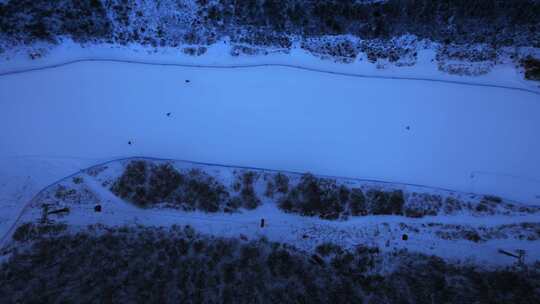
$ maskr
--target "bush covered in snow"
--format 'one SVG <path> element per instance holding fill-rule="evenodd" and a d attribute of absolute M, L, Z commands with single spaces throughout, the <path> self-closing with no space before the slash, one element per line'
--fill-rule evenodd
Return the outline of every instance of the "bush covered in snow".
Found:
<path fill-rule="evenodd" d="M 353 250 L 347 250 L 329 243 L 322 244 L 312 253 L 303 252 L 289 246 L 264 240 L 242 241 L 237 239 L 215 238 L 200 235 L 188 226 L 169 228 L 102 228 L 94 226 L 77 233 L 64 232 L 37 234 L 17 250 L 11 250 L 10 257 L 0 265 L 0 303 L 99 302 L 126 303 L 139 302 L 156 303 L 398 303 L 538 303 L 540 299 L 540 264 L 532 265 L 524 271 L 514 268 L 484 270 L 472 267 L 450 264 L 439 258 L 399 251 L 389 254 L 381 254 L 378 249 L 360 246 Z"/>
<path fill-rule="evenodd" d="M 290 190 L 288 194 L 280 199 L 279 204 L 280 208 L 288 212 L 294 212 L 309 216 L 313 216 L 317 215 L 322 218 L 331 219 L 337 219 L 344 210 L 344 205 L 340 197 L 340 192 L 338 187 L 333 180 L 320 179 L 311 174 L 304 174 L 299 182 L 295 187 Z"/>
<path fill-rule="evenodd" d="M 291 186 L 288 192 L 283 195 L 274 198 L 282 210 L 306 216 L 317 216 L 324 219 L 345 219 L 349 216 L 384 215 L 397 215 L 415 218 L 440 215 L 454 215 L 463 213 L 481 216 L 500 214 L 529 214 L 540 213 L 540 206 L 516 205 L 505 201 L 501 198 L 493 195 L 477 196 L 467 196 L 452 194 L 445 197 L 439 194 L 418 192 L 395 189 L 365 184 L 351 188 L 345 183 L 341 184 L 331 179 L 317 177 L 311 174 L 304 174 L 299 181 Z M 271 181 L 271 187 L 275 187 L 275 183 Z"/>
<path fill-rule="evenodd" d="M 246 171 L 237 176 L 237 180 L 234 182 L 233 189 L 239 194 L 233 199 L 236 203 L 236 205 L 243 207 L 247 209 L 255 209 L 261 204 L 261 200 L 257 196 L 254 186 L 254 184 L 258 178 L 258 174 L 252 171 Z"/>
<path fill-rule="evenodd" d="M 522 62 L 522 64 L 525 70 L 525 78 L 531 80 L 540 80 L 540 59 L 535 58 L 531 57 L 526 57 Z"/>
<path fill-rule="evenodd" d="M 403 213 L 404 198 L 402 190 L 397 190 L 389 192 L 380 190 L 369 190 L 366 194 L 369 203 L 368 210 L 369 214 L 380 215 L 402 215 Z"/>
<path fill-rule="evenodd" d="M 442 197 L 438 195 L 434 195 L 425 193 L 418 193 L 414 192 L 409 195 L 404 207 L 403 211 L 405 215 L 409 217 L 413 217 L 417 218 L 425 216 L 434 216 L 438 214 L 441 210 L 443 206 Z M 461 202 L 456 200 L 456 208 L 461 207 Z M 449 207 L 449 212 L 451 207 Z"/>
<path fill-rule="evenodd" d="M 180 206 L 185 210 L 200 210 L 208 212 L 228 211 L 230 212 L 235 210 L 237 208 L 231 208 L 229 201 L 229 193 L 223 184 L 218 181 L 213 177 L 202 171 L 198 170 L 191 170 L 183 175 L 184 179 L 176 190 L 170 195 L 168 201 L 167 199 L 168 206 Z"/>
<path fill-rule="evenodd" d="M 168 207 L 179 208 L 186 210 L 200 210 L 208 212 L 227 211 L 233 211 L 239 207 L 231 203 L 229 197 L 229 193 L 223 185 L 213 177 L 202 171 L 194 169 L 184 173 L 179 172 L 175 168 L 168 164 L 163 164 L 157 165 L 144 161 L 132 161 L 126 167 L 123 173 L 112 185 L 111 191 L 121 198 L 134 203 L 142 207 L 149 207 L 163 204 Z"/>
<path fill-rule="evenodd" d="M 15 231 L 13 235 L 13 239 L 18 242 L 27 242 L 46 235 L 51 236 L 57 235 L 57 234 L 66 230 L 68 225 L 62 223 L 58 224 L 41 224 L 37 225 L 32 223 L 24 223 L 18 227 Z"/>
<path fill-rule="evenodd" d="M 337 185 L 335 181 L 330 179 L 318 178 L 310 174 L 304 174 L 297 185 L 290 190 L 287 194 L 279 199 L 279 206 L 282 210 L 308 216 L 318 216 L 325 219 L 335 219 L 349 215 L 388 215 L 392 214 L 399 215 L 403 215 L 404 196 L 402 191 L 398 190 L 389 192 L 375 189 L 371 189 L 365 193 L 359 188 L 355 188 L 351 189 L 343 185 Z"/>

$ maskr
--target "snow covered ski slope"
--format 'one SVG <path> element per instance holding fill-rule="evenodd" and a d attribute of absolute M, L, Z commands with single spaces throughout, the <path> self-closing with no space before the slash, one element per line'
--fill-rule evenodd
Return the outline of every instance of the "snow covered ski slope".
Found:
<path fill-rule="evenodd" d="M 282 67 L 265 67 L 234 69 L 169 67 L 111 62 L 81 62 L 56 68 L 0 77 L 0 120 L 3 131 L 0 135 L 0 157 L 38 156 L 95 159 L 110 159 L 121 156 L 142 155 L 300 171 L 312 171 L 318 174 L 366 178 L 439 187 L 461 191 L 494 194 L 529 203 L 540 202 L 540 143 L 537 139 L 537 132 L 540 128 L 540 100 L 537 94 L 507 89 L 416 81 L 357 78 Z"/>

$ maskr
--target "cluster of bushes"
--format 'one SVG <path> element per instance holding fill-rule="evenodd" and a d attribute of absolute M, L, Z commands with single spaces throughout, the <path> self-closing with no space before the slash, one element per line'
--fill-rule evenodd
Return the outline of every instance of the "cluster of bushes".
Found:
<path fill-rule="evenodd" d="M 366 54 L 368 61 L 374 63 L 380 59 L 384 59 L 397 65 L 413 65 L 417 59 L 417 40 L 413 37 L 398 37 L 390 39 L 380 39 L 364 40 L 360 42 L 359 47 L 362 52 Z"/>
<path fill-rule="evenodd" d="M 243 207 L 247 209 L 255 209 L 261 204 L 261 200 L 258 198 L 254 188 L 254 183 L 259 178 L 258 174 L 252 171 L 247 171 L 237 176 L 237 180 L 233 183 L 233 190 L 237 192 L 238 196 L 234 197 L 232 201 L 234 205 Z"/>
<path fill-rule="evenodd" d="M 484 215 L 526 213 L 540 213 L 540 207 L 532 206 L 515 205 L 504 202 L 500 197 L 488 195 L 481 197 L 478 202 L 463 201 L 453 196 L 444 197 L 436 194 L 411 192 L 406 195 L 402 190 L 384 190 L 371 187 L 365 188 L 351 188 L 344 185 L 338 185 L 335 180 L 319 178 L 311 174 L 304 174 L 296 185 L 289 190 L 288 187 L 282 191 L 283 195 L 277 198 L 279 208 L 287 212 L 296 213 L 306 216 L 318 216 L 324 219 L 345 219 L 349 216 L 382 215 L 401 215 L 413 218 L 420 218 L 426 216 L 435 216 L 439 214 L 455 214 L 462 212 L 478 215 Z M 274 192 L 274 182 L 270 179 L 267 186 L 266 195 L 272 197 Z"/>
<path fill-rule="evenodd" d="M 230 195 L 225 186 L 207 173 L 194 169 L 184 173 L 179 172 L 169 164 L 156 165 L 145 161 L 132 161 L 126 167 L 122 175 L 112 184 L 111 191 L 121 198 L 134 203 L 142 207 L 149 207 L 163 204 L 168 207 L 179 208 L 189 211 L 200 210 L 207 212 L 216 212 L 220 211 L 231 212 L 244 205 L 231 200 Z"/>
<path fill-rule="evenodd" d="M 338 186 L 334 180 L 318 178 L 310 174 L 304 174 L 298 184 L 294 187 L 284 196 L 279 199 L 279 207 L 283 210 L 287 212 L 299 213 L 306 216 L 318 216 L 325 219 L 335 219 L 349 215 L 355 216 L 372 214 L 375 215 L 402 215 L 403 211 L 404 199 L 403 192 L 399 190 L 388 192 L 380 190 L 371 189 L 365 193 L 359 188 L 350 189 L 343 185 Z"/>
<path fill-rule="evenodd" d="M 494 239 L 512 239 L 532 241 L 536 241 L 540 239 L 540 223 L 532 223 L 522 222 L 524 223 L 512 224 L 508 224 L 496 226 L 484 226 L 476 227 L 448 224 L 439 224 L 429 223 L 430 227 L 436 226 L 440 226 L 440 229 L 436 231 L 436 235 L 441 238 L 447 240 L 451 240 L 464 239 L 475 242 L 483 242 Z"/>
<path fill-rule="evenodd" d="M 406 195 L 402 190 L 386 190 L 373 187 L 354 188 L 337 184 L 335 180 L 319 178 L 311 174 L 304 174 L 296 184 L 290 185 L 289 177 L 281 172 L 263 177 L 266 184 L 264 195 L 275 200 L 281 210 L 306 216 L 318 216 L 324 219 L 345 219 L 349 216 L 382 215 L 400 215 L 416 218 L 441 214 L 454 214 L 462 212 L 478 215 L 529 213 L 540 213 L 540 207 L 508 204 L 498 197 L 489 195 L 481 197 L 478 202 L 464 201 L 452 196 L 444 198 L 441 195 L 411 192 Z M 181 173 L 169 164 L 156 164 L 138 159 L 127 164 L 124 171 L 112 184 L 110 190 L 119 197 L 142 207 L 166 207 L 182 209 L 187 211 L 200 210 L 207 212 L 233 212 L 239 208 L 254 209 L 261 205 L 261 200 L 258 196 L 255 187 L 260 177 L 260 173 L 249 171 L 235 172 L 235 178 L 231 187 L 227 187 L 210 175 L 201 170 L 193 169 Z M 51 200 L 59 206 L 59 198 L 62 202 L 77 203 L 84 201 L 96 201 L 95 195 L 84 189 L 80 192 L 60 186 L 54 192 L 55 200 Z"/>
<path fill-rule="evenodd" d="M 266 187 L 265 194 L 268 197 L 273 198 L 275 194 L 287 194 L 289 190 L 289 179 L 286 175 L 281 173 L 277 173 L 277 174 L 271 176 L 273 177 L 269 179 L 268 178 Z"/>
<path fill-rule="evenodd" d="M 15 241 L 21 242 L 25 242 L 37 239 L 46 235 L 51 235 L 53 236 L 65 231 L 67 229 L 67 225 L 62 223 L 54 224 L 41 224 L 37 225 L 32 223 L 24 223 L 17 228 L 12 236 Z"/>
<path fill-rule="evenodd" d="M 74 234 L 62 233 L 54 235 L 49 234 L 38 236 L 19 250 L 13 251 L 8 259 L 0 265 L 0 303 L 86 302 L 205 303 L 445 303 L 538 303 L 540 299 L 540 264 L 532 265 L 525 272 L 511 268 L 487 271 L 468 266 L 451 265 L 438 258 L 400 251 L 384 257 L 377 248 L 360 247 L 350 251 L 331 244 L 321 244 L 314 253 L 302 252 L 290 246 L 262 240 L 247 242 L 233 239 L 203 237 L 187 226 L 167 228 L 99 228 Z M 377 271 L 383 262 L 393 266 L 391 271 L 383 273 Z"/>
<path fill-rule="evenodd" d="M 302 41 L 301 47 L 306 50 L 323 57 L 327 56 L 332 57 L 338 59 L 342 62 L 350 62 L 354 61 L 359 52 L 359 49 L 356 43 L 344 38 L 340 39 L 334 39 L 330 41 L 326 41 L 322 39 L 311 39 L 309 38 Z"/>
<path fill-rule="evenodd" d="M 531 80 L 535 80 L 540 81 L 540 59 L 537 59 L 533 57 L 528 57 L 522 61 L 522 64 L 525 70 L 525 78 Z"/>

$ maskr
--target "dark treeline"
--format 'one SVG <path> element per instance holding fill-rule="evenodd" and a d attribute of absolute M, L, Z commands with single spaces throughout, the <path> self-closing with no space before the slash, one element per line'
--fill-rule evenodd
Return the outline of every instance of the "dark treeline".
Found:
<path fill-rule="evenodd" d="M 410 33 L 425 38 L 446 42 L 467 43 L 471 42 L 492 43 L 504 45 L 523 44 L 539 45 L 540 37 L 537 31 L 540 20 L 540 1 L 524 0 L 511 1 L 497 0 L 391 0 L 372 3 L 363 1 L 347 0 L 320 1 L 314 0 L 277 0 L 255 1 L 220 0 L 220 5 L 209 6 L 208 18 L 212 20 L 223 20 L 228 24 L 245 25 L 257 27 L 267 27 L 278 32 L 287 32 L 315 36 L 323 34 L 350 34 L 365 38 L 386 38 Z"/>
<path fill-rule="evenodd" d="M 211 42 L 224 35 L 233 36 L 256 32 L 268 37 L 296 34 L 306 36 L 349 34 L 367 39 L 385 39 L 409 33 L 443 43 L 488 43 L 495 46 L 525 45 L 540 47 L 540 0 L 393 0 L 372 2 L 349 0 L 197 0 L 197 8 L 192 8 L 181 1 L 168 0 L 146 3 L 144 8 L 137 0 L 18 0 L 0 4 L 0 34 L 17 42 L 29 43 L 38 40 L 55 41 L 56 36 L 67 36 L 79 41 L 139 42 L 155 45 L 177 45 L 187 42 Z M 148 5 L 158 8 L 168 5 L 180 15 L 185 14 L 193 17 L 186 22 L 171 22 L 177 15 L 152 15 L 153 11 L 148 9 Z M 170 35 L 179 31 L 182 35 Z M 200 39 L 193 36 L 206 36 Z M 259 39 L 259 43 L 267 39 Z"/>
<path fill-rule="evenodd" d="M 351 251 L 329 243 L 320 244 L 313 253 L 304 252 L 287 245 L 260 240 L 249 241 L 201 236 L 190 227 L 156 228 L 99 228 L 74 234 L 62 232 L 66 227 L 41 227 L 26 223 L 18 228 L 14 236 L 20 249 L 13 253 L 9 259 L 0 265 L 0 303 L 288 303 L 494 303 L 538 303 L 540 278 L 539 264 L 523 269 L 508 268 L 495 270 L 484 270 L 469 266 L 452 265 L 439 258 L 399 251 L 385 256 L 376 248 L 360 246 Z M 382 265 L 392 265 L 387 273 L 378 272 Z"/>

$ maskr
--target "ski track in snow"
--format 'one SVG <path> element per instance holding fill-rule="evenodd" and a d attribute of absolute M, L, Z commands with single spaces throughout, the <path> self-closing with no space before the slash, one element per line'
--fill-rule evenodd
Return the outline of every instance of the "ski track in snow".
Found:
<path fill-rule="evenodd" d="M 333 71 L 308 67 L 297 65 L 271 63 L 263 64 L 218 65 L 200 64 L 164 63 L 148 61 L 134 60 L 97 58 L 86 58 L 38 67 L 16 70 L 0 72 L 0 77 L 8 76 L 18 74 L 53 69 L 78 63 L 89 62 L 108 62 L 125 63 L 158 66 L 168 66 L 190 68 L 204 68 L 227 69 L 255 68 L 262 67 L 283 67 L 328 74 L 351 77 L 376 79 L 395 80 L 424 81 L 445 83 L 459 85 L 484 87 L 511 90 L 515 90 L 540 95 L 540 91 L 519 87 L 500 85 L 495 84 L 471 82 L 430 78 L 414 77 L 392 76 L 373 75 Z"/>

